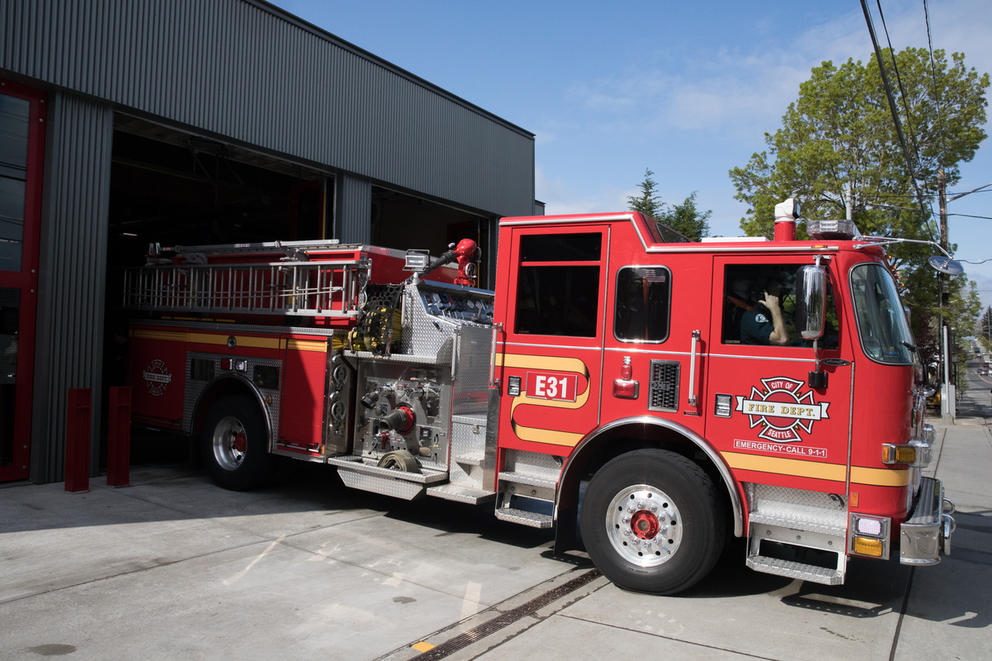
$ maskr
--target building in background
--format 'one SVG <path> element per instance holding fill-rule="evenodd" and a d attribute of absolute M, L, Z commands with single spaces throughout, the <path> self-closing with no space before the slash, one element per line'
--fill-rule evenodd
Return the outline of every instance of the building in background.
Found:
<path fill-rule="evenodd" d="M 143 261 L 147 243 L 185 244 L 337 238 L 343 242 L 426 248 L 437 254 L 457 238 L 473 237 L 484 247 L 486 264 L 494 264 L 496 218 L 535 213 L 533 134 L 261 0 L 10 0 L 0 5 L 0 319 L 0 480 L 58 481 L 63 478 L 68 389 L 91 388 L 93 397 L 92 467 L 101 466 L 106 388 L 122 383 L 126 322 L 120 310 L 121 270 Z"/>

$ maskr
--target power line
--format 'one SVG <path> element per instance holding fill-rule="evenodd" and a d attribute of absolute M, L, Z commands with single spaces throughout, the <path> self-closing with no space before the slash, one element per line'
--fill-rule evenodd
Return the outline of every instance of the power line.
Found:
<path fill-rule="evenodd" d="M 978 190 L 974 191 L 969 191 L 968 194 L 973 193 L 992 193 L 992 190 Z M 951 191 L 948 191 L 948 194 L 956 196 L 956 194 Z"/>
<path fill-rule="evenodd" d="M 972 218 L 977 219 L 987 219 L 992 220 L 992 217 L 986 216 L 974 215 L 955 213 L 949 213 L 948 216 L 955 216 Z"/>
<path fill-rule="evenodd" d="M 916 140 L 906 94 L 905 90 L 902 83 L 894 51 L 888 31 L 887 26 L 881 6 L 880 0 L 876 0 L 876 3 L 885 34 L 896 79 L 899 89 L 901 98 L 906 115 L 906 120 L 915 157 L 916 167 L 919 168 L 921 160 L 919 146 Z M 914 168 L 913 174 L 914 178 L 917 171 Z"/>
<path fill-rule="evenodd" d="M 880 49 L 866 0 L 861 0 L 861 4 L 880 71 L 880 75 L 898 137 L 909 172 L 920 208 L 922 216 L 929 222 L 929 218 L 922 195 L 915 177 L 916 168 L 914 167 L 913 160 L 906 143 L 898 113 L 882 57 Z M 933 239 L 932 230 L 927 221 L 927 229 L 932 241 Z"/>
<path fill-rule="evenodd" d="M 975 192 L 980 192 L 988 188 L 992 187 L 992 182 L 969 191 L 954 195 L 947 200 L 949 202 L 960 198 Z M 992 191 L 985 191 L 988 192 L 992 192 Z"/>

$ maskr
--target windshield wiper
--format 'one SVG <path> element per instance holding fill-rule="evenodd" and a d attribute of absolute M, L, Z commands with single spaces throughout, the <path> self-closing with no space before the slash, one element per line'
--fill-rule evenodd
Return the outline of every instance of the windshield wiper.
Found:
<path fill-rule="evenodd" d="M 915 353 L 918 351 L 917 346 L 908 342 L 904 341 L 900 342 L 911 351 Z"/>

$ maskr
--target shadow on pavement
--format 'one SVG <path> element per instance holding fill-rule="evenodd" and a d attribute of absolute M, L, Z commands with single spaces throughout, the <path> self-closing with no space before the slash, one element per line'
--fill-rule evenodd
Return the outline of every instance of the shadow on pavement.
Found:
<path fill-rule="evenodd" d="M 409 502 L 344 487 L 334 469 L 321 464 L 301 462 L 279 457 L 274 478 L 268 486 L 249 492 L 229 491 L 213 484 L 189 454 L 188 445 L 183 437 L 163 436 L 156 438 L 145 435 L 136 439 L 132 447 L 131 485 L 120 488 L 107 487 L 104 476 L 90 478 L 90 492 L 65 493 L 62 483 L 39 485 L 23 483 L 6 487 L 0 500 L 0 533 L 150 522 L 318 512 L 324 510 L 328 514 L 364 511 L 368 515 L 382 515 L 435 529 L 439 535 L 471 534 L 490 540 L 525 548 L 538 547 L 552 542 L 552 532 L 499 522 L 492 514 L 492 503 L 475 507 L 436 499 Z"/>

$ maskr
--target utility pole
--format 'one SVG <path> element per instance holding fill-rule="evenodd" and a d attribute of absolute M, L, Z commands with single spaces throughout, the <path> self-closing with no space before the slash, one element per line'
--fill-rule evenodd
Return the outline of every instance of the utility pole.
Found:
<path fill-rule="evenodd" d="M 939 322 L 938 339 L 940 343 L 942 362 L 941 411 L 944 418 L 953 418 L 956 407 L 954 387 L 950 382 L 951 350 L 948 339 L 948 333 L 943 321 L 943 310 L 944 274 L 938 272 Z M 941 166 L 938 170 L 938 186 L 940 245 L 946 252 L 949 243 L 948 238 L 946 184 L 945 170 Z"/>
<path fill-rule="evenodd" d="M 947 204 L 946 191 L 946 180 L 944 168 L 938 168 L 938 187 L 940 234 L 940 241 L 941 247 L 947 250 L 948 246 Z"/>

